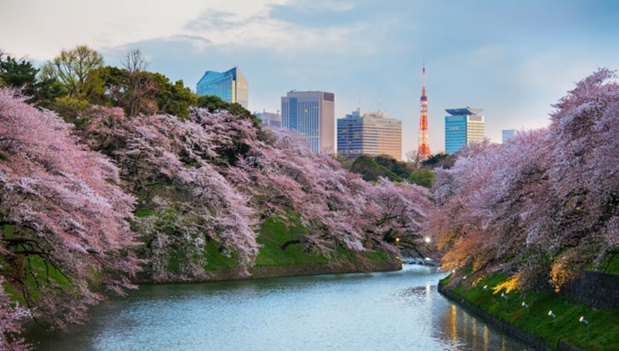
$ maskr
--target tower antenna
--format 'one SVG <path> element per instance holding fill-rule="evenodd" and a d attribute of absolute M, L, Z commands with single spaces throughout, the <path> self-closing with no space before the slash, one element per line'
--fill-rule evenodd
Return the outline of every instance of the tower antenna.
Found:
<path fill-rule="evenodd" d="M 427 105 L 426 86 L 426 80 L 425 76 L 426 72 L 425 65 L 425 59 L 423 60 L 422 77 L 422 91 L 420 101 L 420 116 L 419 127 L 418 144 L 418 148 L 417 152 L 418 156 L 421 160 L 427 160 L 430 156 L 430 149 L 428 141 L 428 122 L 427 113 L 428 109 Z"/>

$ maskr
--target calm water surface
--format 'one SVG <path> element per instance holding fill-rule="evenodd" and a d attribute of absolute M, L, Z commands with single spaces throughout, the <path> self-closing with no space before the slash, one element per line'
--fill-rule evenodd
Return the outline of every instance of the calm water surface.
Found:
<path fill-rule="evenodd" d="M 496 351 L 528 350 L 525 345 L 489 327 L 437 293 L 436 284 L 445 274 L 429 272 L 422 267 L 408 265 L 400 272 L 314 276 L 200 284 L 145 285 L 125 298 L 113 300 L 92 310 L 89 325 L 74 327 L 68 333 L 54 334 L 33 330 L 29 337 L 38 350 L 242 350 L 401 350 L 414 351 L 453 350 Z"/>

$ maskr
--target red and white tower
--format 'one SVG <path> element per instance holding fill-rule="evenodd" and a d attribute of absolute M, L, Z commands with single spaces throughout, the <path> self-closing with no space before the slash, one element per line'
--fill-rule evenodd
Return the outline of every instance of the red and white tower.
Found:
<path fill-rule="evenodd" d="M 430 158 L 430 149 L 428 141 L 428 124 L 427 113 L 428 109 L 427 104 L 426 88 L 425 79 L 425 61 L 424 59 L 422 74 L 422 92 L 420 100 L 421 105 L 420 112 L 419 134 L 418 137 L 418 150 L 417 152 L 420 159 L 423 160 Z"/>

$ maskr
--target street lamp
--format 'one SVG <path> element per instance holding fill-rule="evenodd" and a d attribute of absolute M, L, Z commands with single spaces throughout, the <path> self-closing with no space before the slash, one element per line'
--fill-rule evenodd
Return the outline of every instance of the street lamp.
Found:
<path fill-rule="evenodd" d="M 581 316 L 579 320 L 580 322 L 584 323 L 587 327 L 587 331 L 589 334 L 589 321 L 584 318 L 584 316 Z"/>
<path fill-rule="evenodd" d="M 522 306 L 526 308 L 527 309 L 527 313 L 529 313 L 529 306 L 524 300 L 522 303 Z"/>
<path fill-rule="evenodd" d="M 548 313 L 548 315 L 552 317 L 554 320 L 556 317 L 556 316 L 551 309 Z"/>

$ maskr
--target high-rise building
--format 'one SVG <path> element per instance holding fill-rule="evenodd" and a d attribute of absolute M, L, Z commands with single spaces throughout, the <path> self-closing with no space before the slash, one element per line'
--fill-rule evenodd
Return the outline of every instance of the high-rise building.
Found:
<path fill-rule="evenodd" d="M 334 104 L 334 93 L 318 91 L 289 91 L 286 96 L 281 98 L 282 110 L 282 127 L 295 130 L 302 134 L 309 142 L 311 149 L 315 152 L 330 154 L 335 154 L 335 127 Z"/>
<path fill-rule="evenodd" d="M 253 114 L 255 115 L 262 121 L 262 125 L 267 126 L 278 127 L 278 128 L 282 126 L 282 117 L 278 110 L 278 112 L 277 113 L 265 112 L 260 113 L 256 112 Z"/>
<path fill-rule="evenodd" d="M 196 90 L 197 94 L 202 96 L 209 95 L 214 95 L 229 103 L 238 103 L 247 109 L 248 107 L 248 83 L 237 66 L 225 72 L 207 71 L 199 81 L 196 86 Z"/>
<path fill-rule="evenodd" d="M 509 129 L 505 130 L 502 130 L 502 143 L 505 143 L 509 138 L 513 137 L 517 133 L 515 129 Z"/>
<path fill-rule="evenodd" d="M 445 151 L 450 154 L 458 151 L 464 146 L 473 143 L 481 143 L 484 139 L 484 116 L 479 115 L 483 109 L 466 107 L 467 108 L 445 109 L 451 115 L 445 117 Z"/>
<path fill-rule="evenodd" d="M 401 120 L 386 117 L 383 112 L 369 112 L 363 113 L 358 109 L 345 117 L 337 120 L 337 149 L 339 153 L 345 156 L 352 156 L 367 155 L 372 156 L 387 155 L 399 161 L 402 156 L 402 124 Z"/>

